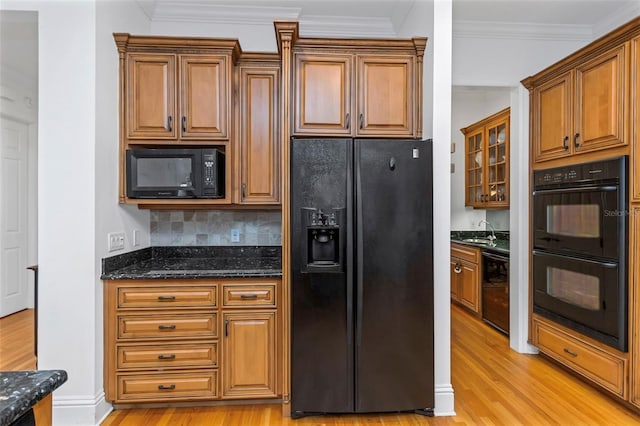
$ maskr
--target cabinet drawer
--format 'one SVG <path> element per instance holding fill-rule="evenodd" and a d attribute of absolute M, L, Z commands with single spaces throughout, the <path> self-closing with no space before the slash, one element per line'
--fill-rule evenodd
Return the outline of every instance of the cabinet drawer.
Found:
<path fill-rule="evenodd" d="M 148 338 L 200 337 L 205 337 L 212 338 L 217 337 L 217 314 L 213 313 L 209 314 L 201 314 L 141 315 L 118 315 L 118 338 L 123 339 Z"/>
<path fill-rule="evenodd" d="M 182 399 L 209 399 L 217 397 L 217 371 L 212 370 L 201 372 L 172 373 L 129 375 L 117 375 L 118 391 L 118 400 L 125 401 L 132 401 L 137 400 L 141 401 L 150 400 L 156 401 Z"/>
<path fill-rule="evenodd" d="M 118 288 L 118 308 L 172 308 L 181 307 L 216 307 L 216 286 L 200 287 L 184 287 L 174 286 L 172 287 L 159 287 L 147 288 L 125 287 Z"/>
<path fill-rule="evenodd" d="M 204 343 L 173 345 L 117 345 L 117 369 L 149 368 L 158 369 L 176 367 L 204 367 L 215 368 L 218 364 L 217 360 L 218 356 L 217 343 L 213 342 L 209 343 Z"/>
<path fill-rule="evenodd" d="M 255 284 L 253 285 L 223 285 L 223 307 L 276 307 L 275 294 L 275 284 Z"/>
<path fill-rule="evenodd" d="M 578 339 L 553 326 L 534 319 L 534 340 L 540 351 L 585 377 L 619 396 L 624 397 L 625 390 L 626 360 L 589 343 Z"/>
<path fill-rule="evenodd" d="M 481 251 L 480 249 L 464 245 L 452 243 L 451 246 L 451 258 L 457 258 L 462 260 L 466 260 L 472 263 L 479 264 L 481 255 Z"/>

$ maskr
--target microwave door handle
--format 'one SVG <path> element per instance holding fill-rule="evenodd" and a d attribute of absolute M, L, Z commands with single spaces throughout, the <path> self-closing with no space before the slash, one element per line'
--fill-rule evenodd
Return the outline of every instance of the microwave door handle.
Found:
<path fill-rule="evenodd" d="M 539 195 L 559 193 L 571 193 L 588 192 L 603 191 L 605 192 L 616 191 L 620 188 L 615 185 L 604 185 L 600 186 L 588 186 L 582 187 L 562 188 L 552 189 L 534 190 L 532 195 Z"/>

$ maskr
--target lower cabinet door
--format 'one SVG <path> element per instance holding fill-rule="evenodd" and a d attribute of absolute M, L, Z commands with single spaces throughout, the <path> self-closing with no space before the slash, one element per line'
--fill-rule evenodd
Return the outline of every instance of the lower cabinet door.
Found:
<path fill-rule="evenodd" d="M 224 313 L 223 362 L 222 398 L 253 398 L 276 397 L 276 312 L 252 312 Z"/>

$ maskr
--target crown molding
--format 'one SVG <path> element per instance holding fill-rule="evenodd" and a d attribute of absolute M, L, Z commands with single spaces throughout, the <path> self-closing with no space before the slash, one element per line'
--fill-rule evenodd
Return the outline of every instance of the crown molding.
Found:
<path fill-rule="evenodd" d="M 533 40 L 574 41 L 589 42 L 593 40 L 593 28 L 589 25 L 570 25 L 548 24 L 517 23 L 503 22 L 475 21 L 470 21 L 459 20 L 453 22 L 453 34 L 454 38 L 508 39 Z"/>
<path fill-rule="evenodd" d="M 348 17 L 317 15 L 303 15 L 300 21 L 300 31 L 303 36 L 320 37 L 338 37 L 361 38 L 382 38 L 397 37 L 397 33 L 394 29 L 393 23 L 390 18 L 382 17 Z"/>
<path fill-rule="evenodd" d="M 151 20 L 155 22 L 185 22 L 223 24 L 250 24 L 271 25 L 274 20 L 294 20 L 299 18 L 301 9 L 294 7 L 272 7 L 216 5 L 203 1 L 163 1 L 155 4 Z"/>

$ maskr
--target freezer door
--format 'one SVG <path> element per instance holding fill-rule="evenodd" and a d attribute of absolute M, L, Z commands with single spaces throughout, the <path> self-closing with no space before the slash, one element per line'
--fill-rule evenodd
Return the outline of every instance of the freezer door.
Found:
<path fill-rule="evenodd" d="M 311 139 L 293 139 L 291 146 L 291 311 L 292 318 L 291 367 L 291 393 L 292 415 L 296 416 L 306 412 L 354 412 L 353 366 L 353 320 L 352 275 L 347 272 L 352 270 L 352 256 L 350 256 L 352 219 L 350 203 L 352 191 L 352 139 L 315 140 Z M 338 237 L 340 242 L 332 245 L 332 238 Z M 343 252 L 336 254 L 332 251 L 339 248 Z"/>
<path fill-rule="evenodd" d="M 433 348 L 433 287 L 432 158 L 430 141 L 400 140 L 355 140 L 356 268 L 356 412 L 406 411 L 434 407 Z"/>

